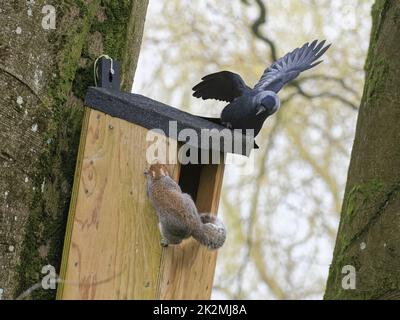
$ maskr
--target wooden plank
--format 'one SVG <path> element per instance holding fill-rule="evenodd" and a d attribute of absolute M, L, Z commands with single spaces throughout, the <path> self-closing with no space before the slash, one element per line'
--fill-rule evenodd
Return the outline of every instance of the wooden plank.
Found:
<path fill-rule="evenodd" d="M 143 172 L 148 166 L 146 151 L 149 144 L 146 140 L 147 129 L 107 115 L 98 111 L 87 109 L 85 114 L 66 235 L 60 277 L 66 281 L 58 286 L 57 299 L 210 299 L 217 254 L 209 251 L 191 239 L 176 247 L 161 248 L 156 216 L 147 199 L 145 178 Z M 200 212 L 217 212 L 224 168 L 224 165 L 206 165 L 202 168 L 196 202 Z M 179 180 L 179 165 L 171 164 L 169 169 L 174 179 Z M 177 142 L 159 134 L 158 139 L 175 147 Z"/>
<path fill-rule="evenodd" d="M 72 233 L 70 231 L 72 230 L 74 215 L 76 208 L 77 199 L 78 197 L 79 183 L 81 175 L 81 170 L 83 159 L 85 143 L 88 129 L 89 117 L 90 113 L 90 109 L 85 107 L 82 124 L 82 127 L 80 137 L 80 142 L 78 151 L 77 158 L 76 166 L 74 176 L 74 181 L 72 190 L 69 210 L 67 223 L 66 228 L 66 232 L 63 247 L 63 251 L 61 264 L 59 278 L 63 280 L 66 274 L 66 269 Z M 64 288 L 64 281 L 60 281 L 57 287 L 57 292 L 56 299 L 61 299 Z"/>
<path fill-rule="evenodd" d="M 144 170 L 148 165 L 146 158 L 147 143 L 146 138 L 147 130 L 141 127 L 90 109 L 87 124 L 82 133 L 81 155 L 78 159 L 77 170 L 66 237 L 61 276 L 66 282 L 59 286 L 58 299 L 155 299 L 160 269 L 161 248 L 156 216 L 147 199 Z M 177 165 L 173 165 L 169 167 L 177 177 Z M 176 143 L 171 139 L 170 143 Z"/>
<path fill-rule="evenodd" d="M 157 291 L 157 299 L 210 299 L 212 288 L 217 256 L 217 252 L 208 250 L 193 239 L 189 239 L 177 246 L 171 246 L 163 249 Z M 208 212 L 213 214 L 217 214 L 223 177 L 224 165 L 205 165 L 202 170 L 196 202 L 199 212 Z"/>

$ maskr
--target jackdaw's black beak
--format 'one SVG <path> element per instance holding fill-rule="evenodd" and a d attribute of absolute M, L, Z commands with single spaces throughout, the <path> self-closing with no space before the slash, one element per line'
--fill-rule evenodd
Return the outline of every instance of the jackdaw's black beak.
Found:
<path fill-rule="evenodd" d="M 259 105 L 258 107 L 257 105 L 256 112 L 256 116 L 257 116 L 262 113 L 266 111 L 267 110 L 263 105 Z"/>

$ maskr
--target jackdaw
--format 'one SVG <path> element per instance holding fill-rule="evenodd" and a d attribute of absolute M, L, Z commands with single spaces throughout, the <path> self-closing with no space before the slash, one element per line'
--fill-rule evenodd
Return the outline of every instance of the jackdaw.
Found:
<path fill-rule="evenodd" d="M 326 40 L 319 42 L 315 40 L 311 44 L 307 43 L 282 57 L 265 70 L 261 78 L 253 89 L 246 85 L 240 75 L 227 71 L 222 71 L 205 76 L 200 83 L 193 87 L 193 96 L 198 98 L 207 99 L 213 99 L 230 102 L 223 110 L 221 114 L 221 123 L 231 129 L 254 129 L 254 136 L 257 136 L 262 127 L 265 120 L 279 109 L 280 105 L 280 100 L 277 94 L 282 88 L 286 84 L 293 80 L 302 72 L 312 68 L 323 61 L 316 61 L 327 51 L 330 45 L 324 47 Z"/>

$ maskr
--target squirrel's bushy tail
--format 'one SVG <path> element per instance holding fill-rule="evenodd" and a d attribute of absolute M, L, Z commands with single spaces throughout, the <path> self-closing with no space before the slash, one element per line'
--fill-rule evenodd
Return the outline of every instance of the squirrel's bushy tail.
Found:
<path fill-rule="evenodd" d="M 201 225 L 193 231 L 192 235 L 197 241 L 203 245 L 207 246 L 207 248 L 211 250 L 218 249 L 224 244 L 226 237 L 226 229 L 222 221 L 218 217 L 202 213 L 204 214 L 200 214 Z"/>

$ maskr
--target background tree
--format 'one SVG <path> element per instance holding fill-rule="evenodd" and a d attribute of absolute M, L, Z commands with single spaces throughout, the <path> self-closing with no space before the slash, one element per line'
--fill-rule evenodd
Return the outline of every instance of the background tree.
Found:
<path fill-rule="evenodd" d="M 368 55 L 365 67 L 366 73 L 366 80 L 358 118 L 355 138 L 342 210 L 339 230 L 325 295 L 325 299 L 400 299 L 400 293 L 400 235 L 399 231 L 400 221 L 400 111 L 400 61 L 398 53 L 400 52 L 400 2 L 393 0 L 376 0 L 372 10 L 373 24 Z M 346 265 L 352 265 L 356 270 L 356 290 L 344 290 L 342 286 L 342 268 Z"/>
<path fill-rule="evenodd" d="M 45 30 L 42 25 L 42 9 L 47 1 L 2 1 L 0 8 L 0 57 L 0 270 L 0 285 L 3 299 L 13 298 L 39 280 L 42 265 L 52 264 L 58 270 L 73 177 L 81 123 L 83 99 L 87 87 L 93 84 L 93 63 L 95 58 L 104 53 L 122 61 L 122 89 L 130 91 L 138 57 L 148 0 L 100 1 L 71 0 L 67 1 L 50 1 L 56 10 L 56 29 Z M 39 290 L 33 293 L 34 298 L 47 298 L 55 296 L 54 290 Z"/>

